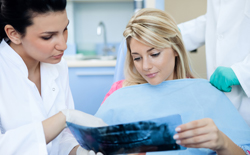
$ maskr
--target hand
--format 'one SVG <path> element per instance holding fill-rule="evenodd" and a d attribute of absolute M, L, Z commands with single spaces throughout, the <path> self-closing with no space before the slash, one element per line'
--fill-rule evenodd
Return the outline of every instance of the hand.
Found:
<path fill-rule="evenodd" d="M 178 133 L 174 135 L 174 139 L 177 140 L 176 143 L 182 145 L 186 147 L 197 148 L 208 148 L 215 151 L 226 149 L 227 143 L 226 145 L 227 140 L 225 135 L 219 130 L 215 124 L 212 119 L 208 118 L 198 120 L 194 121 L 181 125 L 176 128 L 176 130 Z"/>
<path fill-rule="evenodd" d="M 80 146 L 77 148 L 76 155 L 104 155 L 102 153 L 98 152 L 97 154 L 93 151 L 91 149 L 91 151 L 84 149 Z"/>
<path fill-rule="evenodd" d="M 230 67 L 218 67 L 215 71 L 210 78 L 210 83 L 218 89 L 225 92 L 231 92 L 232 87 L 230 86 L 235 85 L 240 85 L 240 84 L 237 77 L 234 72 Z"/>
<path fill-rule="evenodd" d="M 66 121 L 69 122 L 83 126 L 94 127 L 98 127 L 107 126 L 107 124 L 101 119 L 89 114 L 85 113 L 81 111 L 70 109 L 65 109 L 61 111 L 66 117 Z"/>

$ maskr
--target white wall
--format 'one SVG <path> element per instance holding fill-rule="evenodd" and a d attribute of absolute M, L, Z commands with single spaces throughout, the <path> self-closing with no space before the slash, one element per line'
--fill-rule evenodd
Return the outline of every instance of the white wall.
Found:
<path fill-rule="evenodd" d="M 72 25 L 74 30 L 73 34 L 68 35 L 75 38 L 70 40 L 74 40 L 79 48 L 90 48 L 97 43 L 103 43 L 103 35 L 99 36 L 97 34 L 97 27 L 100 21 L 103 21 L 106 27 L 107 33 L 107 42 L 121 42 L 123 38 L 123 32 L 128 22 L 133 15 L 134 11 L 133 1 L 122 2 L 116 1 L 118 2 L 73 2 L 73 13 L 67 13 L 68 15 L 73 14 L 70 18 L 74 17 Z M 68 9 L 72 9 L 72 6 L 68 8 Z M 69 12 L 71 10 L 66 10 Z"/>
<path fill-rule="evenodd" d="M 175 19 L 177 23 L 181 23 L 195 18 L 206 13 L 207 1 L 208 0 L 165 0 L 165 11 L 171 14 Z M 195 70 L 200 78 L 207 78 L 206 67 L 206 61 L 205 50 L 205 46 L 203 46 L 199 48 L 197 53 L 190 53 L 189 55 L 191 59 L 193 69 Z"/>

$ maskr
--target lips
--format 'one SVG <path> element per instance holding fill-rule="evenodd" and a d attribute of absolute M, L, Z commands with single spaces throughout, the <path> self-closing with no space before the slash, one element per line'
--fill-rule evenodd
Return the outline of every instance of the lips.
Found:
<path fill-rule="evenodd" d="M 62 57 L 63 55 L 63 53 L 55 56 L 53 56 L 53 58 L 58 59 Z"/>
<path fill-rule="evenodd" d="M 152 78 L 156 76 L 158 72 L 154 73 L 148 74 L 146 74 L 147 77 Z"/>

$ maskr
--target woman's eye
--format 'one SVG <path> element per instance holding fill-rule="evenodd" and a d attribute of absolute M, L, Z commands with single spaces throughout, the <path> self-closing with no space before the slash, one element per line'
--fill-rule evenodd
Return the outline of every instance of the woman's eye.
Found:
<path fill-rule="evenodd" d="M 155 57 L 156 57 L 160 55 L 160 51 L 159 53 L 153 54 L 150 56 Z"/>
<path fill-rule="evenodd" d="M 142 58 L 139 57 L 138 58 L 134 58 L 134 61 L 138 61 Z"/>
<path fill-rule="evenodd" d="M 52 36 L 47 36 L 49 37 L 42 37 L 42 39 L 46 40 L 50 40 L 48 39 L 52 38 Z"/>

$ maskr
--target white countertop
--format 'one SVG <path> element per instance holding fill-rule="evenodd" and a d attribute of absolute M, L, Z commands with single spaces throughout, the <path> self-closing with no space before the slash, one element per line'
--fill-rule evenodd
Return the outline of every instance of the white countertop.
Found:
<path fill-rule="evenodd" d="M 116 60 L 66 60 L 66 61 L 68 65 L 68 67 L 115 67 L 116 63 Z"/>
<path fill-rule="evenodd" d="M 65 59 L 68 65 L 68 67 L 115 67 L 116 63 L 116 60 L 69 60 Z"/>
<path fill-rule="evenodd" d="M 80 58 L 84 58 L 80 55 L 72 55 L 70 56 L 63 56 L 63 57 L 66 61 L 68 65 L 68 67 L 115 67 L 116 63 L 116 59 L 112 59 L 114 58 L 111 56 L 103 57 L 99 59 L 91 59 L 83 60 Z M 86 57 L 87 56 L 83 57 L 86 58 Z M 89 56 L 88 58 L 90 58 Z"/>

